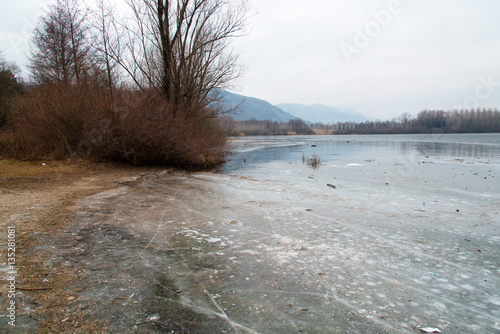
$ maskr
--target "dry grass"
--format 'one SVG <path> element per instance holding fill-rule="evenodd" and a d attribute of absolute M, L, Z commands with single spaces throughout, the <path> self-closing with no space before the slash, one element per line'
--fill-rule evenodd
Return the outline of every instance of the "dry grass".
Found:
<path fill-rule="evenodd" d="M 319 168 L 321 161 L 320 163 L 320 159 L 317 155 L 313 154 L 312 158 L 306 157 L 303 153 L 302 159 L 303 163 L 307 165 L 313 167 L 311 168 L 315 169 Z"/>
<path fill-rule="evenodd" d="M 330 135 L 334 133 L 334 131 L 330 129 L 326 129 L 312 128 L 313 131 L 315 135 Z"/>
<path fill-rule="evenodd" d="M 61 173 L 73 173 L 79 170 L 77 166 L 67 161 L 59 161 L 55 160 L 49 161 L 21 161 L 9 159 L 0 160 L 0 180 L 20 178 L 27 178 L 43 176 L 48 176 Z"/>

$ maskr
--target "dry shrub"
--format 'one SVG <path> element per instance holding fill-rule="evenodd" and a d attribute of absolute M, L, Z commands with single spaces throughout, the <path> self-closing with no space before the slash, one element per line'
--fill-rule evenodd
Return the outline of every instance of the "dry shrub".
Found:
<path fill-rule="evenodd" d="M 320 163 L 320 158 L 315 154 L 313 154 L 312 158 L 306 157 L 303 153 L 302 158 L 302 162 L 307 165 L 313 167 L 311 168 L 315 169 L 319 168 L 321 161 Z"/>
<path fill-rule="evenodd" d="M 32 160 L 47 158 L 61 159 L 73 153 L 82 137 L 83 133 L 83 122 L 84 116 L 81 111 L 85 108 L 85 99 L 75 98 L 75 93 L 71 87 L 64 87 L 52 85 L 47 85 L 33 90 L 29 97 L 25 98 L 23 109 L 16 116 L 16 120 L 10 130 L 2 135 L 3 151 L 13 158 Z"/>
<path fill-rule="evenodd" d="M 3 131 L 0 140 L 0 152 L 5 156 L 21 159 L 33 160 L 50 158 L 61 159 L 74 155 L 97 160 L 125 162 L 137 165 L 165 165 L 188 169 L 210 168 L 223 162 L 225 151 L 225 136 L 218 119 L 208 117 L 209 113 L 201 111 L 194 117 L 186 118 L 182 112 L 172 107 L 161 94 L 153 92 L 146 93 L 126 90 L 118 92 L 113 104 L 103 89 L 86 89 L 46 85 L 32 91 L 26 101 L 24 111 L 10 131 Z"/>
<path fill-rule="evenodd" d="M 102 159 L 127 162 L 137 165 L 167 165 L 190 169 L 195 168 L 207 168 L 222 163 L 224 156 L 225 136 L 216 119 L 201 116 L 187 119 L 182 113 L 174 108 L 159 94 L 152 92 L 148 93 L 135 94 L 120 98 L 120 103 L 109 128 L 99 139 L 99 143 L 95 142 L 92 146 L 92 155 Z"/>

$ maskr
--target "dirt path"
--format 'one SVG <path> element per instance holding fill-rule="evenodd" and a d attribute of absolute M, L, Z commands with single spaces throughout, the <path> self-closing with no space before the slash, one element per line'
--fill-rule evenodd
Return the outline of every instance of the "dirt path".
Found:
<path fill-rule="evenodd" d="M 80 305 L 75 306 L 78 290 L 70 286 L 73 281 L 82 276 L 83 269 L 59 260 L 61 245 L 74 242 L 75 237 L 64 231 L 74 214 L 74 207 L 76 203 L 86 197 L 119 187 L 122 183 L 143 173 L 151 172 L 152 169 L 119 167 L 112 165 L 59 162 L 37 162 L 29 163 L 0 160 L 0 212 L 1 216 L 0 229 L 0 266 L 1 270 L 0 293 L 0 332 L 79 333 L 97 333 L 104 332 L 105 324 L 86 317 L 86 309 Z M 10 326 L 7 308 L 12 299 L 9 295 L 9 268 L 7 267 L 8 241 L 16 243 L 15 256 L 17 273 L 15 282 L 16 292 L 16 327 Z M 15 228 L 15 239 L 7 239 L 9 226 Z"/>

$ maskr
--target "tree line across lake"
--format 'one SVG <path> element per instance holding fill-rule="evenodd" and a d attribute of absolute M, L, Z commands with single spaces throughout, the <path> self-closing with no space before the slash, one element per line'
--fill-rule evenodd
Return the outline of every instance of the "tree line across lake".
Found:
<path fill-rule="evenodd" d="M 236 121 L 227 116 L 222 119 L 222 124 L 226 133 L 230 136 L 249 135 L 308 135 L 361 134 L 391 134 L 448 133 L 500 133 L 500 112 L 496 109 L 473 109 L 469 110 L 451 111 L 425 110 L 420 112 L 415 118 L 406 112 L 398 118 L 386 121 L 346 122 L 306 124 L 303 120 L 298 119 L 283 123 L 267 120 L 256 120 Z"/>
<path fill-rule="evenodd" d="M 399 118 L 385 121 L 368 121 L 360 123 L 352 122 L 346 122 L 331 124 L 316 123 L 312 125 L 316 132 L 322 134 L 350 134 L 354 133 L 363 134 L 406 134 L 433 133 L 437 132 L 444 133 L 496 133 L 500 132 L 500 112 L 496 109 L 479 109 L 445 111 L 437 110 L 426 110 L 419 112 L 415 118 L 407 113 L 402 114 Z"/>

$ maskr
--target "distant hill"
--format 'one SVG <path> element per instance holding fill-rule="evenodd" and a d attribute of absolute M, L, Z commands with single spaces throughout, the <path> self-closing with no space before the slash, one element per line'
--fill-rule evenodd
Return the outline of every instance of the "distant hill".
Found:
<path fill-rule="evenodd" d="M 319 122 L 326 123 L 347 122 L 351 121 L 358 122 L 362 122 L 373 119 L 349 108 L 338 108 L 321 104 L 307 105 L 288 103 L 275 105 L 279 108 L 305 121 L 315 123 Z"/>
<path fill-rule="evenodd" d="M 288 113 L 264 100 L 245 96 L 225 91 L 221 91 L 223 106 L 226 110 L 237 109 L 230 114 L 236 121 L 242 121 L 254 119 L 259 120 L 269 120 L 284 123 L 297 118 L 296 117 Z"/>

